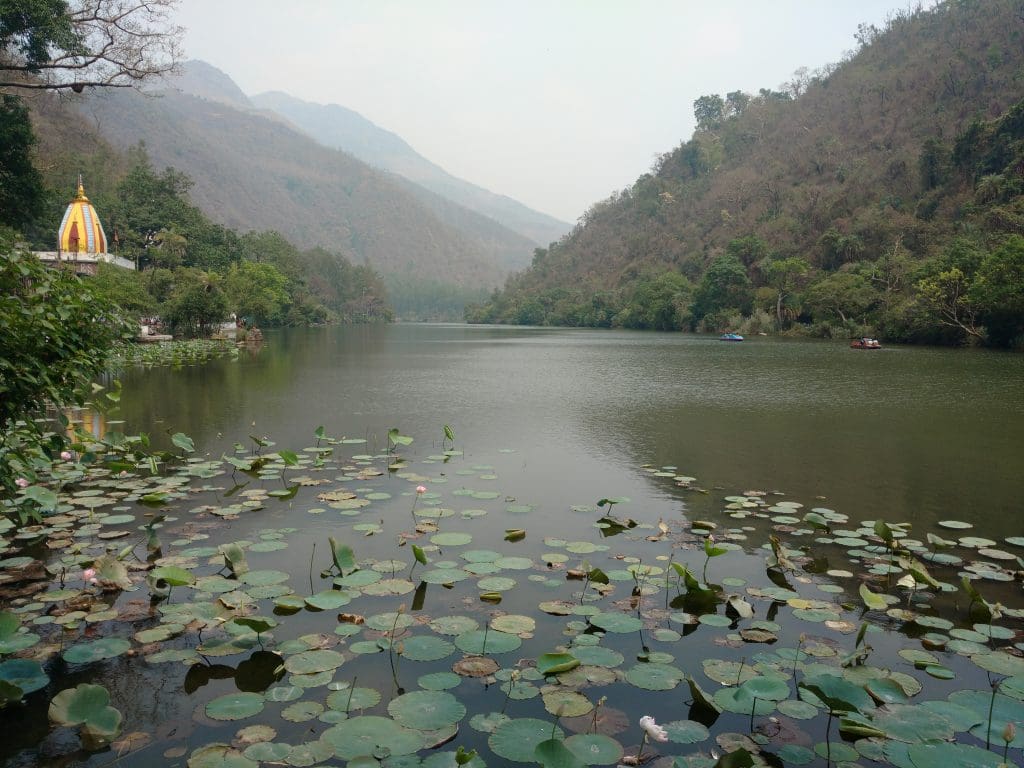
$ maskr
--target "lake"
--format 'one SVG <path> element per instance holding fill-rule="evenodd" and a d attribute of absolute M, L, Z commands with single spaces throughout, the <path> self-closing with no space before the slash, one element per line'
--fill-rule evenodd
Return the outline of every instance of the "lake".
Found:
<path fill-rule="evenodd" d="M 187 368 L 126 369 L 119 413 L 90 421 L 100 431 L 147 432 L 156 444 L 172 447 L 171 433 L 187 433 L 198 450 L 170 479 L 99 475 L 69 499 L 57 528 L 37 531 L 62 540 L 52 553 L 29 533 L 21 538 L 58 575 L 45 593 L 10 603 L 41 638 L 32 653 L 45 661 L 46 685 L 3 713 L 10 727 L 0 755 L 8 766 L 45 763 L 206 766 L 276 764 L 448 768 L 457 745 L 481 752 L 473 767 L 529 762 L 534 745 L 555 729 L 589 765 L 614 764 L 639 748 L 641 713 L 670 724 L 670 743 L 644 746 L 665 767 L 710 768 L 712 749 L 761 748 L 788 764 L 876 762 L 919 768 L 906 749 L 905 727 L 982 752 L 981 714 L 990 704 L 985 670 L 1007 676 L 993 728 L 1024 717 L 1024 667 L 1017 638 L 1022 616 L 1014 555 L 1024 552 L 1019 502 L 1024 461 L 1024 357 L 998 353 L 905 348 L 859 351 L 840 343 L 755 338 L 737 345 L 691 335 L 450 325 L 398 325 L 268 331 L 263 347 Z M 96 593 L 76 571 L 105 550 L 147 557 L 138 529 L 156 514 L 162 568 L 184 568 L 193 581 L 152 602 L 141 570 L 129 572 L 137 591 Z M 83 683 L 101 683 L 125 718 L 120 742 L 92 755 L 80 751 L 74 728 L 49 729 L 46 710 L 55 693 Z M 856 687 L 857 710 L 885 735 L 853 742 L 836 734 L 837 721 L 808 703 L 823 677 Z M 902 587 L 876 520 L 913 525 L 892 535 L 932 564 L 939 586 Z M 957 583 L 968 572 L 986 597 L 1009 605 L 1003 620 L 979 621 Z M 581 666 L 545 679 L 536 669 L 543 654 L 568 651 Z M 237 542 L 245 564 L 230 568 L 217 546 Z M 781 536 L 780 565 L 766 573 L 770 536 Z M 690 676 L 722 712 L 708 712 L 685 679 Z M 886 602 L 866 612 L 861 582 Z M 950 538 L 948 550 L 921 543 L 929 531 Z M 672 565 L 686 563 L 688 577 L 719 587 L 687 586 Z M 461 658 L 494 660 L 494 668 L 460 669 Z M 863 644 L 853 636 L 865 617 L 873 624 Z"/>
<path fill-rule="evenodd" d="M 883 517 L 929 525 L 948 517 L 983 522 L 992 533 L 1016 532 L 1024 467 L 1024 355 L 910 347 L 852 351 L 845 343 L 757 338 L 741 343 L 722 343 L 715 338 L 679 334 L 449 325 L 397 325 L 272 331 L 259 354 L 174 372 L 131 372 L 122 377 L 127 391 L 122 410 L 129 431 L 183 431 L 214 455 L 250 433 L 270 435 L 280 444 L 302 447 L 319 424 L 336 434 L 370 438 L 380 448 L 391 426 L 416 437 L 416 452 L 441 441 L 443 424 L 452 425 L 467 455 L 509 447 L 528 457 L 522 467 L 526 484 L 551 511 L 604 496 L 661 497 L 664 491 L 648 482 L 638 465 L 674 465 L 707 487 L 776 489 L 807 501 L 819 496 L 856 518 Z"/>

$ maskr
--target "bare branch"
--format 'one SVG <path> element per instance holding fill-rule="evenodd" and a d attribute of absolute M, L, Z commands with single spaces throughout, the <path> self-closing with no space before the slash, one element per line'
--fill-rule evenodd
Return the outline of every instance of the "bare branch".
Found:
<path fill-rule="evenodd" d="M 0 87 L 12 89 L 81 91 L 87 87 L 132 87 L 147 79 L 175 72 L 182 56 L 180 41 L 183 30 L 172 23 L 172 13 L 179 0 L 68 0 L 68 18 L 76 40 L 63 47 L 52 43 L 49 61 L 27 61 L 14 49 L 0 51 Z"/>

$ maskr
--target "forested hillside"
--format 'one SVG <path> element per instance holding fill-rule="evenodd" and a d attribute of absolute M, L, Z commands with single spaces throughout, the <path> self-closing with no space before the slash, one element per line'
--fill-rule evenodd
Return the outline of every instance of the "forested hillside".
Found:
<path fill-rule="evenodd" d="M 1019 344 L 1024 323 L 1024 9 L 1018 0 L 949 3 L 897 13 L 881 30 L 864 24 L 856 31 L 858 50 L 845 61 L 813 72 L 801 70 L 778 90 L 701 96 L 694 104 L 698 127 L 691 138 L 663 156 L 630 187 L 593 206 L 569 235 L 548 249 L 536 249 L 531 267 L 466 315 L 473 321 L 672 329 L 774 331 L 842 336 L 873 332 L 894 340 L 958 344 L 973 339 L 999 345 Z"/>

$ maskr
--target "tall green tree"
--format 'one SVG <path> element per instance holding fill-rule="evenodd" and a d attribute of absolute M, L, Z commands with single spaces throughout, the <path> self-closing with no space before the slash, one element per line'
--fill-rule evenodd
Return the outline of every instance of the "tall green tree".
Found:
<path fill-rule="evenodd" d="M 32 163 L 31 152 L 36 140 L 31 125 L 27 109 L 18 98 L 3 93 L 0 97 L 0 195 L 0 224 L 20 228 L 38 215 L 45 201 L 45 193 L 41 175 Z"/>
<path fill-rule="evenodd" d="M 736 256 L 726 253 L 716 258 L 708 267 L 695 293 L 692 311 L 694 320 L 698 321 L 707 316 L 727 310 L 733 310 L 746 314 L 751 311 L 753 299 L 753 287 L 744 267 Z"/>
<path fill-rule="evenodd" d="M 1009 346 L 1015 342 L 1019 343 L 1024 335 L 1024 237 L 1015 234 L 982 261 L 974 280 L 968 291 L 968 297 L 976 309 L 980 322 L 984 325 L 990 342 L 998 346 Z"/>

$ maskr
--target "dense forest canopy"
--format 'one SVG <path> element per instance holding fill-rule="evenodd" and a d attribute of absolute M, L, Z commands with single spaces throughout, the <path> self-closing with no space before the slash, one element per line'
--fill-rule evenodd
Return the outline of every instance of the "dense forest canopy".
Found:
<path fill-rule="evenodd" d="M 892 340 L 953 344 L 978 341 L 1001 346 L 1020 345 L 1024 322 L 1024 9 L 1019 0 L 964 1 L 910 9 L 893 15 L 883 29 L 863 24 L 857 31 L 858 50 L 843 62 L 812 72 L 802 68 L 780 89 L 705 95 L 695 101 L 696 132 L 629 187 L 592 206 L 569 235 L 534 254 L 532 266 L 467 313 L 469 321 L 630 328 L 768 331 L 834 336 L 878 334 Z"/>

